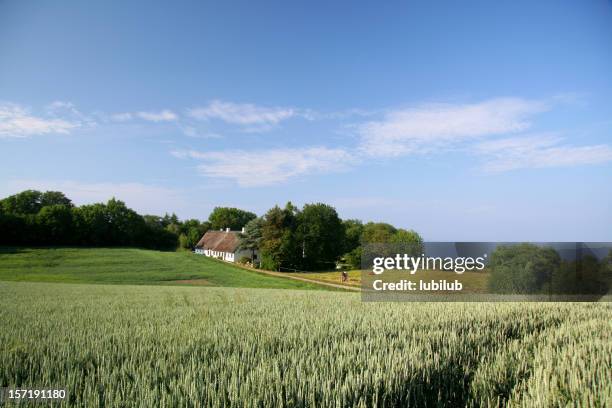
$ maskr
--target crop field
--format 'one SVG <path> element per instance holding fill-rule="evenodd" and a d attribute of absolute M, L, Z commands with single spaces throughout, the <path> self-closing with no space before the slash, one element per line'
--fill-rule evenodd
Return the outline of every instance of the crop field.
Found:
<path fill-rule="evenodd" d="M 316 291 L 201 287 L 59 284 L 20 282 L 0 282 L 0 386 L 66 386 L 68 398 L 63 404 L 93 407 L 142 406 L 247 406 L 339 407 L 400 406 L 609 406 L 612 402 L 612 308 L 610 304 L 462 303 L 362 303 L 358 294 Z"/>
<path fill-rule="evenodd" d="M 227 263 L 187 252 L 166 252 L 129 248 L 28 248 L 0 247 L 0 280 L 79 283 L 128 284 L 149 284 L 213 286 L 236 287 L 299 289 L 323 289 L 319 285 L 265 275 L 239 268 Z"/>

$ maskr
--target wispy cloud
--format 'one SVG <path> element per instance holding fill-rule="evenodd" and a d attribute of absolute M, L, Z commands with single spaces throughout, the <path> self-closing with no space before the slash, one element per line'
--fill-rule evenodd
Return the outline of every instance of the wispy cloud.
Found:
<path fill-rule="evenodd" d="M 123 112 L 125 113 L 118 113 L 110 115 L 110 119 L 114 121 L 121 122 L 132 120 L 134 116 L 133 114 L 128 112 Z"/>
<path fill-rule="evenodd" d="M 231 180 L 243 187 L 272 185 L 282 183 L 296 177 L 308 174 L 318 174 L 345 170 L 353 159 L 350 153 L 343 149 L 335 149 L 323 147 L 308 147 L 310 148 L 279 149 L 256 151 L 246 151 L 240 150 L 207 152 L 189 151 L 174 151 L 170 153 L 179 158 L 193 158 L 201 161 L 197 168 L 204 176 L 215 179 L 226 179 Z"/>
<path fill-rule="evenodd" d="M 246 103 L 242 104 L 217 100 L 213 100 L 207 105 L 203 107 L 196 107 L 188 110 L 188 115 L 193 118 L 200 120 L 217 119 L 228 123 L 242 126 L 249 130 L 254 130 L 267 129 L 283 121 L 298 115 L 299 113 L 296 109 L 284 107 L 267 107 Z"/>
<path fill-rule="evenodd" d="M 221 135 L 214 133 L 201 130 L 193 126 L 181 126 L 182 133 L 191 138 L 208 139 L 214 139 L 221 138 Z"/>
<path fill-rule="evenodd" d="M 84 127 L 92 127 L 97 125 L 96 120 L 91 116 L 80 111 L 74 103 L 66 101 L 61 101 L 57 100 L 49 104 L 45 108 L 46 114 L 50 117 L 71 121 L 79 124 Z"/>
<path fill-rule="evenodd" d="M 82 125 L 79 121 L 69 120 L 56 117 L 46 117 L 33 115 L 29 110 L 17 104 L 9 103 L 4 103 L 0 105 L 0 138 L 22 138 L 36 135 L 51 134 L 66 134 Z"/>
<path fill-rule="evenodd" d="M 612 150 L 610 146 L 601 144 L 597 145 L 575 146 L 567 144 L 562 144 L 563 139 L 552 135 L 533 135 L 500 139 L 476 144 L 476 153 L 485 157 L 484 170 L 491 172 L 502 172 L 519 169 L 534 168 L 567 167 L 571 166 L 601 164 L 612 161 Z"/>
<path fill-rule="evenodd" d="M 164 110 L 157 112 L 148 112 L 142 111 L 135 114 L 138 117 L 144 120 L 155 122 L 173 121 L 177 120 L 178 116 L 173 112 L 169 110 Z"/>
<path fill-rule="evenodd" d="M 358 132 L 361 138 L 360 148 L 366 155 L 386 157 L 394 157 L 417 153 L 424 153 L 462 141 L 487 136 L 523 131 L 531 125 L 529 117 L 548 108 L 546 103 L 515 98 L 500 98 L 472 104 L 428 104 L 406 109 L 390 111 L 380 120 L 367 122 L 358 126 Z"/>
<path fill-rule="evenodd" d="M 161 111 L 150 111 L 128 112 L 117 113 L 110 115 L 110 119 L 117 122 L 124 122 L 129 121 L 135 119 L 141 119 L 146 121 L 155 122 L 169 122 L 178 120 L 178 115 L 170 110 L 166 109 Z"/>
<path fill-rule="evenodd" d="M 49 114 L 54 115 L 61 113 L 66 112 L 79 116 L 83 115 L 76 107 L 72 102 L 62 101 L 57 100 L 51 103 L 46 106 L 46 110 Z"/>

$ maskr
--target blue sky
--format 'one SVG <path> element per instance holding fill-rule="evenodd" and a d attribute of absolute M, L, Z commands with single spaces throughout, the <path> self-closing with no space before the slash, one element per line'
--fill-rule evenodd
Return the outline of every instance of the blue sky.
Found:
<path fill-rule="evenodd" d="M 334 2 L 156 2 L 0 1 L 0 194 L 4 196 L 27 188 L 64 190 L 78 204 L 118 197 L 142 213 L 176 212 L 180 217 L 206 218 L 214 206 L 231 205 L 262 214 L 274 204 L 324 202 L 334 205 L 342 217 L 385 222 L 419 231 L 427 240 L 612 241 L 612 204 L 612 4 L 607 1 L 476 2 L 472 1 Z"/>

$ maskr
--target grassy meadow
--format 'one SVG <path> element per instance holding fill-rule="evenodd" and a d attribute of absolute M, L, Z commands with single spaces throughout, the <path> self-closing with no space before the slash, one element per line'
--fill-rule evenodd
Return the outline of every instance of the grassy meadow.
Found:
<path fill-rule="evenodd" d="M 323 289 L 319 285 L 288 279 L 274 277 L 235 267 L 227 263 L 187 252 L 166 252 L 129 248 L 18 248 L 0 247 L 0 281 L 25 281 L 79 283 L 133 284 L 158 284 L 266 288 L 291 289 Z"/>
<path fill-rule="evenodd" d="M 117 406 L 253 407 L 258 406 L 328 407 L 413 406 L 609 406 L 612 402 L 612 313 L 611 304 L 463 303 L 362 303 L 358 294 L 333 292 L 260 289 L 157 286 L 66 285 L 42 283 L 0 282 L 0 386 L 41 384 L 67 387 L 68 398 L 64 404 L 90 407 Z"/>

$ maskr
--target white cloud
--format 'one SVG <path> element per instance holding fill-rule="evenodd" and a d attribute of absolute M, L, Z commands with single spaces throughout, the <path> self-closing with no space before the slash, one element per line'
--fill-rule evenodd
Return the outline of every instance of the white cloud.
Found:
<path fill-rule="evenodd" d="M 108 182 L 89 183 L 71 180 L 13 180 L 8 183 L 7 189 L 3 192 L 5 196 L 19 192 L 27 189 L 62 191 L 77 205 L 105 202 L 114 197 L 125 202 L 131 208 L 142 214 L 155 214 L 160 215 L 166 212 L 177 211 L 185 206 L 185 201 L 180 192 L 169 188 L 132 182 L 124 182 L 120 183 Z"/>
<path fill-rule="evenodd" d="M 208 139 L 212 139 L 221 138 L 220 134 L 203 131 L 202 131 L 192 126 L 181 126 L 182 133 L 189 137 L 193 138 Z"/>
<path fill-rule="evenodd" d="M 599 164 L 612 161 L 612 147 L 603 144 L 582 146 L 563 145 L 561 138 L 549 135 L 532 135 L 527 136 L 508 138 L 479 143 L 476 147 L 475 152 L 485 157 L 484 170 L 491 172 L 501 172 L 524 168 L 541 168 Z"/>
<path fill-rule="evenodd" d="M 74 114 L 79 115 L 81 114 L 73 103 L 64 101 L 58 101 L 51 102 L 46 108 L 47 112 L 51 114 L 55 114 L 59 112 L 65 112 L 67 111 Z"/>
<path fill-rule="evenodd" d="M 178 119 L 178 116 L 173 112 L 169 110 L 164 110 L 159 112 L 145 112 L 143 111 L 135 113 L 135 117 L 136 116 L 144 120 L 155 122 L 174 121 Z"/>
<path fill-rule="evenodd" d="M 529 116 L 548 109 L 545 103 L 514 98 L 500 98 L 473 104 L 432 104 L 388 112 L 382 120 L 368 122 L 358 126 L 358 131 L 361 137 L 360 148 L 364 153 L 373 156 L 385 156 L 392 157 L 415 153 L 424 153 L 462 141 L 487 136 L 522 131 L 530 127 Z"/>
<path fill-rule="evenodd" d="M 68 134 L 73 129 L 81 126 L 81 122 L 52 117 L 54 118 L 46 118 L 33 115 L 26 109 L 16 104 L 8 103 L 0 104 L 0 138 L 20 138 L 45 134 Z"/>
<path fill-rule="evenodd" d="M 157 112 L 149 111 L 129 112 L 125 112 L 117 113 L 110 115 L 110 120 L 117 122 L 124 122 L 132 120 L 137 118 L 148 121 L 155 122 L 160 122 L 175 121 L 178 119 L 178 115 L 172 111 L 168 109 Z"/>
<path fill-rule="evenodd" d="M 48 116 L 65 120 L 72 121 L 79 124 L 81 126 L 85 126 L 92 127 L 97 125 L 96 121 L 91 117 L 81 112 L 74 103 L 65 101 L 54 101 L 45 107 L 45 110 Z"/>
<path fill-rule="evenodd" d="M 353 160 L 350 153 L 343 149 L 335 149 L 323 147 L 309 147 L 311 148 L 278 149 L 263 151 L 245 151 L 241 150 L 209 152 L 187 151 L 174 151 L 170 153 L 178 158 L 191 158 L 203 161 L 197 167 L 201 174 L 214 179 L 226 179 L 231 180 L 244 187 L 272 185 L 282 183 L 292 178 L 308 174 L 318 174 L 345 170 Z"/>
<path fill-rule="evenodd" d="M 132 113 L 126 112 L 122 113 L 119 113 L 113 114 L 110 116 L 111 120 L 119 122 L 123 122 L 131 120 L 133 117 Z"/>
<path fill-rule="evenodd" d="M 239 104 L 217 100 L 213 100 L 207 106 L 194 108 L 188 110 L 188 115 L 193 118 L 201 120 L 214 119 L 218 119 L 231 124 L 235 124 L 243 126 L 251 126 L 250 130 L 266 129 L 277 124 L 282 121 L 296 116 L 298 113 L 295 109 L 284 107 L 265 107 L 252 104 Z"/>

